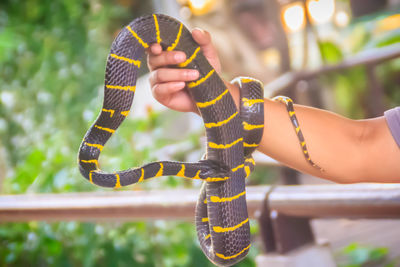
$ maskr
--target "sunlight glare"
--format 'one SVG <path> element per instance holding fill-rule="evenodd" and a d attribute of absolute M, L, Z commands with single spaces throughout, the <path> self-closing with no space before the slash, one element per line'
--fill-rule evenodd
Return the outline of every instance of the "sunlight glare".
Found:
<path fill-rule="evenodd" d="M 318 24 L 322 24 L 328 22 L 332 19 L 335 9 L 335 1 L 333 0 L 309 0 L 307 4 L 308 10 L 313 21 Z"/>
<path fill-rule="evenodd" d="M 206 0 L 190 0 L 191 6 L 196 9 L 203 9 L 206 4 Z"/>
<path fill-rule="evenodd" d="M 218 1 L 216 0 L 189 0 L 188 5 L 191 11 L 194 15 L 203 15 L 208 13 L 213 10 Z"/>
<path fill-rule="evenodd" d="M 283 17 L 284 23 L 288 29 L 292 32 L 298 31 L 299 30 L 304 26 L 305 18 L 304 10 L 301 4 L 299 3 L 295 3 L 285 7 L 283 11 Z"/>
<path fill-rule="evenodd" d="M 350 19 L 348 13 L 344 11 L 338 11 L 335 16 L 335 24 L 340 27 L 346 27 L 349 23 Z"/>

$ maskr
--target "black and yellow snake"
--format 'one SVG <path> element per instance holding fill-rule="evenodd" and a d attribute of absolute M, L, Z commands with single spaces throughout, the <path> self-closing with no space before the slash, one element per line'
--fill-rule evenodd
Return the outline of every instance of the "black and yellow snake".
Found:
<path fill-rule="evenodd" d="M 201 247 L 206 256 L 214 263 L 220 266 L 230 266 L 244 258 L 250 247 L 250 238 L 249 221 L 246 203 L 245 180 L 254 168 L 255 163 L 251 156 L 252 152 L 257 148 L 263 134 L 264 122 L 264 104 L 262 86 L 260 82 L 251 78 L 238 78 L 234 81 L 240 86 L 241 102 L 238 110 L 226 86 L 204 56 L 199 46 L 192 38 L 191 34 L 183 24 L 167 15 L 152 15 L 138 18 L 122 29 L 114 41 L 106 65 L 103 108 L 97 119 L 86 133 L 79 150 L 79 167 L 81 174 L 92 183 L 100 186 L 117 188 L 140 182 L 153 177 L 166 176 L 176 176 L 194 179 L 200 179 L 204 181 L 196 208 L 196 227 Z M 153 162 L 143 166 L 113 173 L 104 172 L 99 169 L 98 158 L 105 144 L 127 116 L 131 107 L 135 91 L 138 72 L 145 50 L 153 43 L 160 43 L 164 50 L 178 50 L 186 52 L 187 60 L 177 66 L 181 68 L 196 69 L 201 73 L 198 80 L 187 83 L 187 87 L 199 110 L 204 122 L 207 140 L 206 155 L 204 159 L 194 163 L 186 163 L 167 161 Z"/>
<path fill-rule="evenodd" d="M 149 178 L 168 175 L 205 180 L 196 209 L 196 225 L 201 248 L 210 260 L 218 265 L 229 266 L 241 260 L 247 253 L 250 247 L 250 235 L 245 193 L 245 179 L 255 166 L 250 154 L 256 149 L 261 139 L 264 125 L 263 98 L 262 86 L 259 82 L 250 78 L 240 78 L 235 81 L 241 86 L 242 101 L 240 110 L 237 109 L 227 87 L 203 55 L 198 44 L 193 40 L 191 34 L 183 24 L 168 16 L 156 14 L 136 19 L 122 30 L 113 42 L 106 66 L 103 109 L 97 119 L 87 132 L 81 145 L 79 153 L 79 167 L 82 174 L 94 184 L 107 187 L 120 187 L 143 181 Z M 151 43 L 160 43 L 164 50 L 178 50 L 186 52 L 187 60 L 177 66 L 181 68 L 197 69 L 201 75 L 198 80 L 188 83 L 187 86 L 203 118 L 207 139 L 206 158 L 195 163 L 186 163 L 166 161 L 153 162 L 143 166 L 113 173 L 104 172 L 99 169 L 98 158 L 105 144 L 129 113 L 136 87 L 136 81 L 142 56 Z"/>

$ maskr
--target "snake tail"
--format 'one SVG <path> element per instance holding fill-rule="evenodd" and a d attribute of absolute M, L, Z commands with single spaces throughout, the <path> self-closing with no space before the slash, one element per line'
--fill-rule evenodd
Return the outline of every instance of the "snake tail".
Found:
<path fill-rule="evenodd" d="M 312 160 L 302 131 L 300 127 L 300 124 L 295 112 L 294 107 L 293 100 L 290 98 L 286 96 L 277 96 L 272 99 L 274 100 L 285 104 L 291 122 L 295 131 L 301 148 L 305 159 L 311 166 L 318 170 L 322 172 L 325 170 L 317 164 Z"/>

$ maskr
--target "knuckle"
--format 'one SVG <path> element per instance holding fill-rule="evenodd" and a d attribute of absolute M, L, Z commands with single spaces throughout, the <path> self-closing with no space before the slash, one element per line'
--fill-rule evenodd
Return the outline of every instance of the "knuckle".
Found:
<path fill-rule="evenodd" d="M 149 54 L 147 58 L 147 63 L 150 70 L 154 70 L 157 69 L 157 56 L 151 55 Z"/>
<path fill-rule="evenodd" d="M 152 87 L 152 93 L 154 97 L 158 100 L 162 99 L 163 97 L 163 93 L 162 86 L 159 84 L 157 84 Z"/>
<path fill-rule="evenodd" d="M 149 81 L 152 86 L 156 84 L 156 80 L 155 77 L 156 79 L 155 75 L 157 74 L 155 74 L 156 70 L 154 70 L 150 72 Z"/>
<path fill-rule="evenodd" d="M 153 72 L 154 78 L 155 83 L 162 82 L 163 80 L 164 75 L 162 73 L 164 72 L 160 69 L 158 69 Z"/>
<path fill-rule="evenodd" d="M 163 54 L 157 55 L 153 55 L 149 54 L 148 57 L 148 64 L 150 68 L 156 69 L 163 66 L 164 65 L 166 65 L 165 55 Z"/>

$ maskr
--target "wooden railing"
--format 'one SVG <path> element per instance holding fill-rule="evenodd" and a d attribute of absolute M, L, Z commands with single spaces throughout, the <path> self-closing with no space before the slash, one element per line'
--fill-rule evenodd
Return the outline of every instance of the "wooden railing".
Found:
<path fill-rule="evenodd" d="M 250 218 L 258 219 L 260 226 L 260 232 L 266 252 L 276 252 L 284 254 L 305 244 L 313 243 L 315 240 L 308 222 L 309 218 L 400 218 L 400 184 L 356 184 L 352 185 L 321 185 L 269 186 L 258 186 L 248 187 L 246 196 Z M 179 189 L 175 190 L 151 191 L 128 191 L 58 194 L 18 195 L 6 195 L 0 196 L 0 222 L 18 222 L 38 220 L 53 221 L 64 221 L 68 220 L 87 221 L 116 220 L 120 221 L 153 220 L 159 219 L 170 220 L 183 220 L 194 221 L 194 211 L 199 191 L 192 189 Z"/>
<path fill-rule="evenodd" d="M 0 195 L 0 222 L 7 222 L 39 220 L 53 221 L 70 220 L 84 221 L 99 220 L 130 220 L 179 219 L 192 220 L 194 216 L 194 211 L 199 191 L 192 189 L 181 189 L 177 190 L 147 191 L 132 191 L 56 194 L 18 195 Z M 253 186 L 247 188 L 247 200 L 250 218 L 257 218 L 262 209 L 263 203 L 267 202 L 269 209 L 287 216 L 300 217 L 313 217 L 378 218 L 400 218 L 400 184 L 356 184 L 352 185 L 313 185 L 279 186 L 274 187 L 266 186 Z"/>

